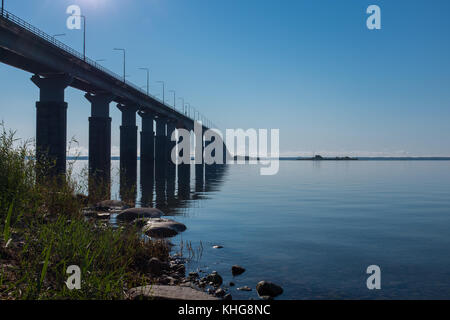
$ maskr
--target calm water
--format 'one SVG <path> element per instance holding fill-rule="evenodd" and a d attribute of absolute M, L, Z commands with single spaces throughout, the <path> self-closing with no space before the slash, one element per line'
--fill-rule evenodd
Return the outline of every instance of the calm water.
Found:
<path fill-rule="evenodd" d="M 143 177 L 145 199 L 156 200 L 156 206 L 187 225 L 188 230 L 171 241 L 178 245 L 181 240 L 190 241 L 195 248 L 203 244 L 203 254 L 199 262 L 194 261 L 189 264 L 189 271 L 200 269 L 208 271 L 216 270 L 223 276 L 225 285 L 231 280 L 237 284 L 230 291 L 235 299 L 257 298 L 256 292 L 237 292 L 236 287 L 247 285 L 253 288 L 261 280 L 268 280 L 279 284 L 285 289 L 282 299 L 381 298 L 409 299 L 426 298 L 450 299 L 450 161 L 361 161 L 339 162 L 281 161 L 279 174 L 275 176 L 260 176 L 258 166 L 234 165 L 207 170 L 204 177 L 195 174 L 194 166 L 177 181 L 170 179 L 152 185 Z M 380 265 L 382 273 L 382 290 L 370 292 L 366 287 L 366 268 L 373 264 Z M 248 269 L 243 275 L 233 278 L 230 269 L 233 264 L 238 264 Z M 119 189 L 116 178 L 113 187 L 113 198 L 119 198 Z M 212 249 L 215 244 L 223 245 L 224 249 Z M 87 162 L 79 161 L 77 167 L 86 166 Z M 117 173 L 118 160 L 112 165 Z M 143 196 L 139 189 L 138 200 Z M 149 195 L 149 189 L 157 191 Z"/>

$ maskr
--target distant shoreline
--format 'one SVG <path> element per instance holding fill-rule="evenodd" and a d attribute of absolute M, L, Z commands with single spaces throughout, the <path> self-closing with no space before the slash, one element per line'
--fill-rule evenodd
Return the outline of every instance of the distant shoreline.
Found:
<path fill-rule="evenodd" d="M 362 161 L 450 161 L 450 157 L 351 157 Z M 319 161 L 313 159 L 310 157 L 280 157 L 279 160 L 284 161 L 293 161 L 291 160 L 299 161 L 297 160 L 306 161 Z M 89 160 L 88 156 L 84 156 L 76 157 L 70 156 L 72 157 L 67 157 L 67 160 Z M 343 159 L 336 160 L 333 156 L 329 158 L 325 158 L 326 161 L 346 161 Z M 111 160 L 120 160 L 119 156 L 111 157 Z M 262 158 L 262 160 L 273 159 L 275 158 Z M 140 160 L 139 156 L 136 160 Z"/>

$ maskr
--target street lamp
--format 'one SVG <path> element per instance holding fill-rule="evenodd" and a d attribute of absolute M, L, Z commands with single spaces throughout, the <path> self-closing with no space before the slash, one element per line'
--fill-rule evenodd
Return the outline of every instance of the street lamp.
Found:
<path fill-rule="evenodd" d="M 173 108 L 174 106 L 174 110 L 176 110 L 176 92 L 173 90 L 168 91 L 173 93 L 174 103 Z"/>
<path fill-rule="evenodd" d="M 123 52 L 123 80 L 125 84 L 126 81 L 126 50 L 122 48 L 114 48 L 113 50 L 119 51 Z"/>
<path fill-rule="evenodd" d="M 149 76 L 150 72 L 149 68 L 142 67 L 138 69 L 143 70 L 147 72 L 147 95 L 149 95 Z"/>
<path fill-rule="evenodd" d="M 180 97 L 178 99 L 182 101 L 182 111 L 184 115 L 185 113 L 185 107 L 184 98 Z"/>
<path fill-rule="evenodd" d="M 86 17 L 83 15 L 73 15 L 76 16 L 81 17 L 83 20 L 83 56 L 85 62 L 86 60 Z"/>
<path fill-rule="evenodd" d="M 162 91 L 163 95 L 163 104 L 165 104 L 165 82 L 163 81 L 157 81 L 157 83 L 161 83 L 162 85 L 163 93 Z"/>

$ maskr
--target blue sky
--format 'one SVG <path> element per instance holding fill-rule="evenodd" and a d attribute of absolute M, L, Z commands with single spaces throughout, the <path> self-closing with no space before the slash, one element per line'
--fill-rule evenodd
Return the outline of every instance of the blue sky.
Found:
<path fill-rule="evenodd" d="M 67 33 L 60 40 L 82 52 L 82 30 L 66 30 L 66 7 L 77 3 L 87 17 L 87 55 L 93 59 L 107 59 L 101 64 L 120 74 L 122 69 L 121 55 L 111 49 L 115 47 L 127 48 L 128 80 L 145 86 L 146 76 L 138 67 L 149 67 L 151 71 L 151 92 L 161 94 L 161 86 L 154 81 L 165 80 L 168 89 L 174 89 L 221 128 L 280 128 L 280 151 L 282 155 L 303 155 L 312 153 L 366 155 L 435 155 L 450 156 L 450 20 L 450 1 L 308 0 L 77 0 L 6 0 L 6 9 L 50 34 Z M 1 105 L 0 118 L 22 138 L 32 138 L 35 134 L 35 102 L 38 97 L 38 90 L 29 79 L 31 75 L 0 64 Z M 68 138 L 75 136 L 84 150 L 88 144 L 88 120 L 91 108 L 81 92 L 71 88 L 66 91 L 66 100 L 69 104 L 68 117 Z M 382 12 L 382 30 L 370 31 L 366 28 L 366 8 L 371 4 L 380 5 Z M 117 154 L 119 142 L 120 112 L 111 104 L 113 153 Z"/>

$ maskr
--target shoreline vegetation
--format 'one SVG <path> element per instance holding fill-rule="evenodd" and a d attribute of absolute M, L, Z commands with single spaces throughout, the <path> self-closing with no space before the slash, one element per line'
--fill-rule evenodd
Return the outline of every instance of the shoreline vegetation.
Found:
<path fill-rule="evenodd" d="M 163 238 L 144 238 L 141 229 L 150 222 L 141 219 L 147 215 L 137 213 L 134 219 L 124 219 L 125 223 L 115 227 L 98 218 L 90 218 L 86 206 L 92 201 L 82 194 L 87 189 L 71 177 L 71 165 L 65 177 L 53 178 L 40 176 L 41 173 L 51 171 L 51 164 L 35 161 L 30 141 L 18 145 L 20 141 L 14 137 L 15 133 L 8 130 L 1 123 L 0 134 L 0 300 L 17 300 L 21 299 L 38 300 L 65 299 L 97 300 L 142 299 L 160 299 L 180 297 L 205 300 L 212 299 L 212 296 L 188 286 L 181 290 L 179 284 L 190 283 L 194 275 L 185 276 L 185 260 L 181 253 L 171 255 L 171 243 Z M 69 290 L 66 283 L 71 274 L 67 272 L 68 266 L 79 266 L 81 273 L 81 289 Z M 154 234 L 163 227 L 162 223 L 169 223 L 165 219 L 151 220 L 153 224 L 147 228 Z M 107 214 L 111 213 L 110 208 L 91 206 Z M 169 227 L 183 229 L 179 225 Z M 128 213 L 126 217 L 133 216 Z"/>
<path fill-rule="evenodd" d="M 0 300 L 126 300 L 158 300 L 162 299 L 179 300 L 232 300 L 229 287 L 235 286 L 232 282 L 224 284 L 221 276 L 215 270 L 209 274 L 204 271 L 186 273 L 186 263 L 192 259 L 202 257 L 203 246 L 195 250 L 190 243 L 180 243 L 179 252 L 174 253 L 169 238 L 185 230 L 186 226 L 176 221 L 164 218 L 164 213 L 155 208 L 135 208 L 134 204 L 116 200 L 104 200 L 94 193 L 89 199 L 86 195 L 88 187 L 79 183 L 72 175 L 73 163 L 68 166 L 66 175 L 53 178 L 48 173 L 52 171 L 53 164 L 41 160 L 37 162 L 29 140 L 20 144 L 13 131 L 6 131 L 4 124 L 0 122 Z M 261 299 L 273 299 L 284 291 L 278 285 L 263 280 L 255 286 Z M 80 288 L 70 290 L 66 284 L 72 274 L 67 270 L 76 265 L 80 271 Z M 244 267 L 233 265 L 230 270 L 234 277 L 245 272 Z M 117 225 L 109 224 L 111 214 L 116 214 Z M 236 290 L 252 291 L 248 286 Z"/>
<path fill-rule="evenodd" d="M 181 242 L 177 254 L 172 251 L 173 244 L 167 239 L 186 230 L 186 226 L 176 221 L 164 218 L 164 213 L 155 208 L 135 208 L 134 204 L 116 200 L 99 200 L 99 195 L 94 193 L 91 198 L 84 195 L 88 188 L 73 178 L 73 163 L 69 164 L 65 175 L 51 178 L 53 165 L 40 159 L 36 161 L 30 140 L 20 144 L 13 131 L 6 131 L 4 124 L 0 122 L 0 300 L 158 300 L 231 300 L 230 288 L 235 283 L 223 284 L 223 278 L 216 272 L 206 273 L 206 271 L 186 272 L 186 263 L 193 259 L 200 259 L 203 251 L 202 244 L 195 250 L 190 242 Z M 283 293 L 282 287 L 267 281 L 260 281 L 256 286 L 256 290 L 261 299 L 271 299 Z M 80 270 L 80 286 L 70 291 L 67 283 L 72 275 L 73 266 Z M 246 272 L 243 267 L 236 265 L 229 267 L 233 277 Z M 111 214 L 116 214 L 117 225 L 109 224 Z M 253 290 L 246 286 L 236 290 L 249 291 Z M 212 248 L 224 248 L 218 245 Z"/>

